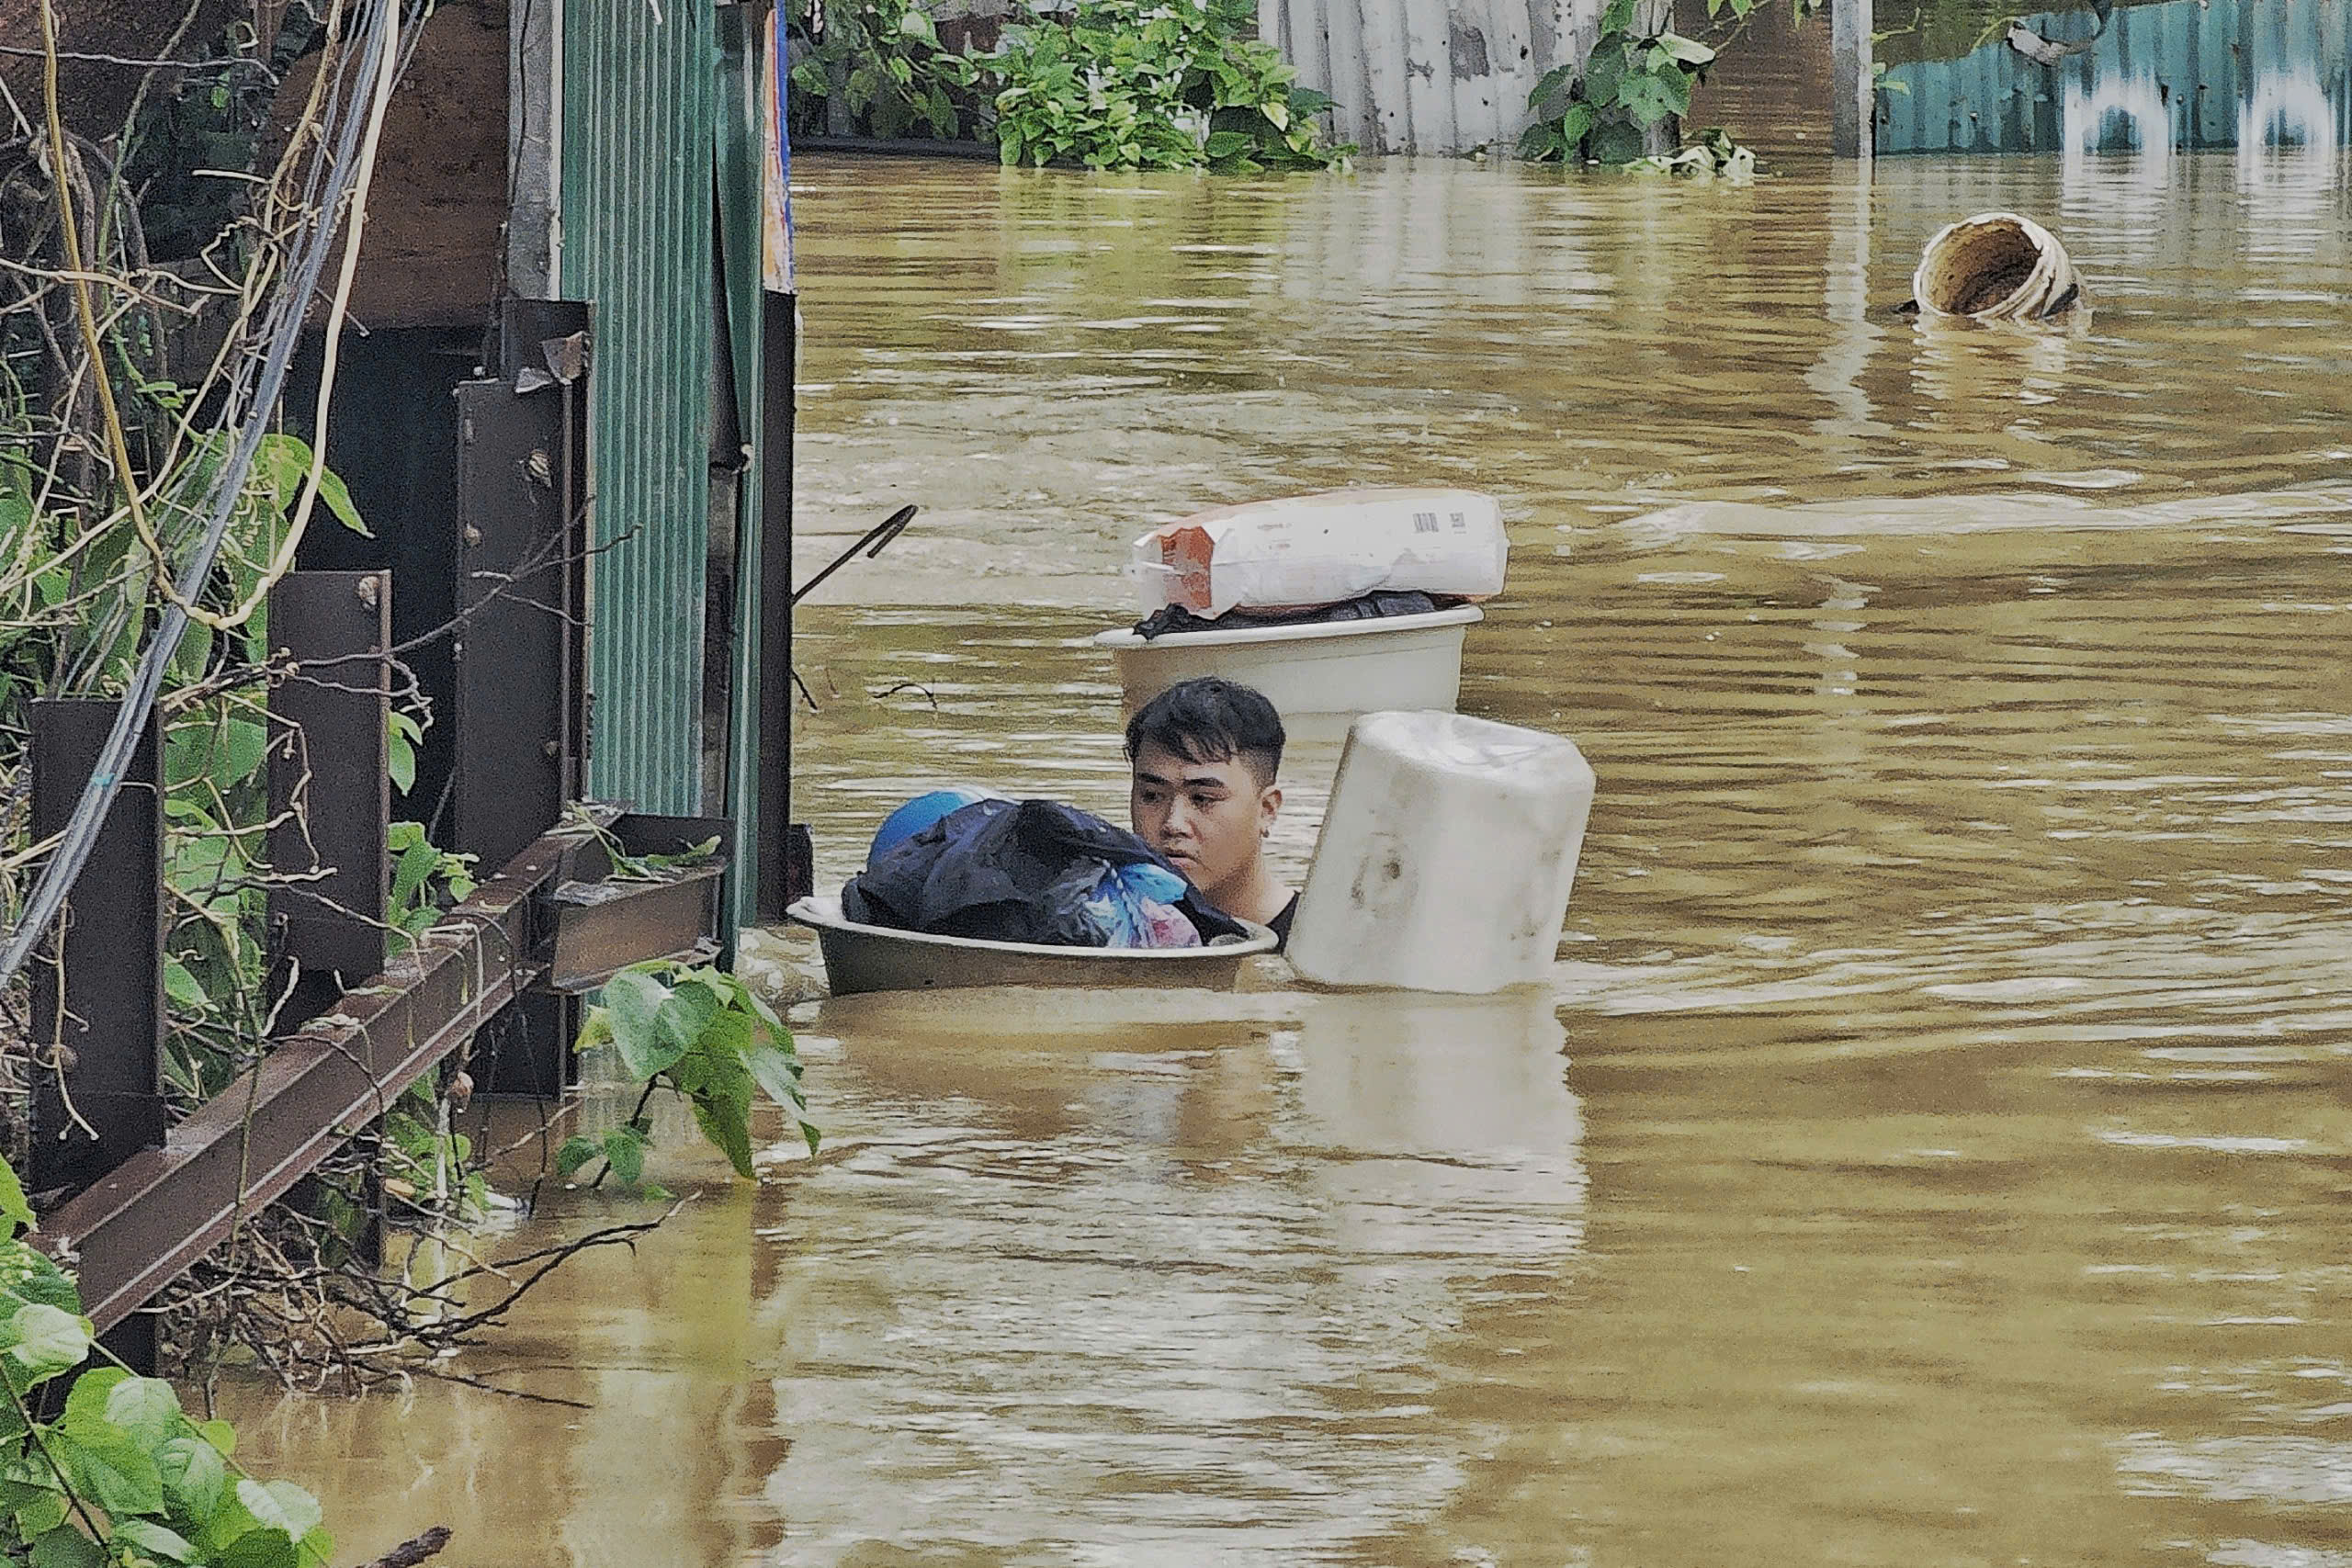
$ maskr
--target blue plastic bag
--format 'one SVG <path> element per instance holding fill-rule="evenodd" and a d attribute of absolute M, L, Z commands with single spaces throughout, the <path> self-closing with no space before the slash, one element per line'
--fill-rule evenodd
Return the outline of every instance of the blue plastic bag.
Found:
<path fill-rule="evenodd" d="M 1176 906 L 1187 890 L 1182 876 L 1150 863 L 1137 863 L 1106 870 L 1083 906 L 1086 916 L 1105 932 L 1105 946 L 1136 948 L 1199 946 L 1201 942 L 1199 931 Z"/>

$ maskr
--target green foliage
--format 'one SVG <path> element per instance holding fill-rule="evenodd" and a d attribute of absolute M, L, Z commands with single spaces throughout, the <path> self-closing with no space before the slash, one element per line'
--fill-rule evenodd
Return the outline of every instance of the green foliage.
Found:
<path fill-rule="evenodd" d="M 797 134 L 822 134 L 828 120 L 827 107 L 837 91 L 859 133 L 883 139 L 900 139 L 920 129 L 939 140 L 958 139 L 963 122 L 957 90 L 970 86 L 972 73 L 965 58 L 943 48 L 932 19 L 918 0 L 828 0 L 819 11 L 806 0 L 797 0 L 788 27 L 798 48 L 790 73 L 794 131 Z"/>
<path fill-rule="evenodd" d="M 249 210 L 253 184 L 234 176 L 250 173 L 266 143 L 269 114 L 280 79 L 311 42 L 322 25 L 323 7 L 288 6 L 276 39 L 258 39 L 248 17 L 236 17 L 204 48 L 191 52 L 201 63 L 177 76 L 175 90 L 149 91 L 130 129 L 123 174 L 127 186 L 143 191 L 141 216 L 147 247 L 158 260 L 198 256 Z"/>
<path fill-rule="evenodd" d="M 1079 0 L 1068 13 L 1043 11 L 1031 0 L 1028 19 L 1006 29 L 996 51 L 973 62 L 998 87 L 994 99 L 1000 155 L 1005 164 L 1073 164 L 1096 169 L 1209 169 L 1223 173 L 1328 168 L 1345 160 L 1354 148 L 1325 144 L 1314 118 L 1332 102 L 1326 95 L 1296 85 L 1295 73 L 1276 49 L 1254 39 L 1255 7 L 1249 0 Z"/>
<path fill-rule="evenodd" d="M 1619 167 L 1641 164 L 1678 172 L 1741 172 L 1753 166 L 1753 155 L 1718 130 L 1679 145 L 1679 120 L 1689 111 L 1692 92 L 1717 57 L 1713 48 L 1669 30 L 1636 34 L 1637 0 L 1609 0 L 1594 48 L 1582 66 L 1564 65 L 1545 73 L 1530 96 L 1527 106 L 1539 116 L 1520 139 L 1519 156 L 1531 160 L 1590 161 Z M 1707 0 L 1710 18 L 1725 15 L 1745 18 L 1758 0 Z M 1662 125 L 1678 144 L 1674 151 L 1654 157 L 1647 153 L 1648 132 Z"/>
<path fill-rule="evenodd" d="M 0 1559 L 50 1568 L 323 1568 L 334 1550 L 314 1497 L 290 1482 L 260 1480 L 232 1472 L 235 1435 L 225 1422 L 195 1420 L 183 1411 L 173 1385 L 113 1366 L 96 1366 L 75 1376 L 53 1419 L 35 1419 L 33 1393 L 88 1362 L 96 1345 L 72 1281 L 19 1236 L 31 1219 L 14 1172 L 0 1159 L 0 1383 L 8 1397 L 0 1406 L 0 1516 L 13 1530 L 16 1546 L 0 1546 Z"/>
<path fill-rule="evenodd" d="M 750 1118 L 754 1087 L 776 1102 L 795 1122 L 812 1156 L 820 1146 L 821 1132 L 808 1121 L 801 1070 L 790 1033 L 772 1009 L 739 979 L 716 968 L 656 962 L 622 970 L 605 984 L 599 1003 L 585 1017 L 576 1050 L 611 1047 L 632 1079 L 642 1080 L 646 1088 L 630 1120 L 595 1138 L 575 1134 L 557 1151 L 557 1172 L 568 1179 L 601 1159 L 596 1183 L 609 1174 L 633 1188 L 640 1181 L 651 1131 L 643 1111 L 656 1089 L 667 1088 L 688 1101 L 700 1130 L 744 1179 L 753 1176 Z"/>
<path fill-rule="evenodd" d="M 412 1085 L 384 1120 L 381 1141 L 383 1191 L 387 1199 L 418 1214 L 437 1217 L 446 1213 L 461 1224 L 479 1224 L 488 1213 L 492 1201 L 485 1177 L 473 1165 L 473 1141 L 448 1126 L 445 1105 L 425 1080 Z M 350 1215 L 333 1215 L 347 1241 L 365 1220 L 354 1206 Z"/>
<path fill-rule="evenodd" d="M 386 907 L 388 921 L 400 932 L 412 937 L 433 925 L 444 911 L 444 899 L 452 904 L 470 896 L 476 886 L 472 874 L 476 855 L 445 852 L 428 842 L 423 823 L 399 820 L 387 826 L 387 850 L 395 865 Z"/>

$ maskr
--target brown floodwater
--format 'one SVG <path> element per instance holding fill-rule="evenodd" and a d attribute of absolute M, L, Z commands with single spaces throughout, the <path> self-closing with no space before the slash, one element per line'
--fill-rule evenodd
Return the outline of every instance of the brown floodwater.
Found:
<path fill-rule="evenodd" d="M 1461 482 L 1501 497 L 1514 540 L 1510 588 L 1467 642 L 1463 709 L 1574 737 L 1600 779 L 1554 987 L 1487 1000 L 1307 994 L 1271 964 L 1238 993 L 983 993 L 799 1002 L 794 1013 L 827 1146 L 810 1162 L 776 1134 L 758 1189 L 733 1184 L 673 1126 L 653 1169 L 696 1201 L 635 1251 L 585 1258 L 528 1297 L 508 1335 L 452 1370 L 591 1408 L 529 1403 L 441 1382 L 356 1404 L 227 1390 L 253 1457 L 318 1487 L 353 1561 L 436 1521 L 458 1530 L 450 1561 L 498 1564 L 1979 1564 L 2352 1565 L 2352 209 L 2343 164 L 2220 158 L 1886 162 L 1868 186 L 1823 164 L 1738 186 L 1402 160 L 1295 181 L 1073 176 L 906 162 L 797 162 L 805 348 L 798 514 L 810 566 L 898 503 L 924 508 L 911 533 L 802 611 L 797 798 L 834 884 L 889 805 L 950 777 L 1122 809 L 1115 683 L 1084 639 L 1127 614 L 1117 568 L 1138 525 L 1212 503 L 1345 482 Z M 1891 313 L 1932 230 L 1990 207 L 2049 221 L 2089 280 L 2096 310 L 2070 332 L 1928 331 Z M 1302 746 L 1276 856 L 1303 869 L 1334 754 Z M 645 1212 L 607 1195 L 554 1194 L 498 1251 Z M 750 966 L 795 996 L 816 994 L 805 940 L 760 940 Z"/>

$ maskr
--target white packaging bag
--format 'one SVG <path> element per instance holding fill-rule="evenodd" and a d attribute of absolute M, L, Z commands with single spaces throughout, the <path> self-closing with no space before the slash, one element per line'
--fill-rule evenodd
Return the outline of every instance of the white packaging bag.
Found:
<path fill-rule="evenodd" d="M 1471 600 L 1492 597 L 1503 588 L 1508 545 L 1498 503 L 1489 496 L 1461 490 L 1388 488 L 1331 491 L 1214 509 L 1163 525 L 1136 540 L 1128 570 L 1146 615 L 1171 604 L 1213 619 L 1237 608 L 1268 610 L 1324 605 L 1382 591 L 1412 592 Z"/>

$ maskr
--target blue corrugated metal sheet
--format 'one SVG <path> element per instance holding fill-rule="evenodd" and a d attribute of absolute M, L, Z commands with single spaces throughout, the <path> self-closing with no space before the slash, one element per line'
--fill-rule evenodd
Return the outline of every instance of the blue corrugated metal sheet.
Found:
<path fill-rule="evenodd" d="M 712 358 L 712 159 L 718 79 L 709 6 L 678 0 L 566 0 L 564 17 L 561 291 L 594 305 L 591 466 L 594 502 L 590 682 L 594 702 L 591 790 L 657 812 L 700 811 L 704 613 L 709 532 L 708 434 Z"/>
<path fill-rule="evenodd" d="M 2169 0 L 2163 4 L 2119 7 L 2091 50 L 2045 67 L 1998 41 L 1959 60 L 1916 62 L 1890 70 L 1879 92 L 1876 149 L 1880 153 L 2065 151 L 2069 135 L 2093 150 L 2162 131 L 2174 150 L 2231 148 L 2240 141 L 2242 116 L 2259 110 L 2256 136 L 2302 138 L 2314 131 L 2335 148 L 2352 144 L 2352 8 L 2341 0 Z M 2025 25 L 2059 44 L 2088 38 L 2098 24 L 2087 10 L 2029 17 Z"/>

